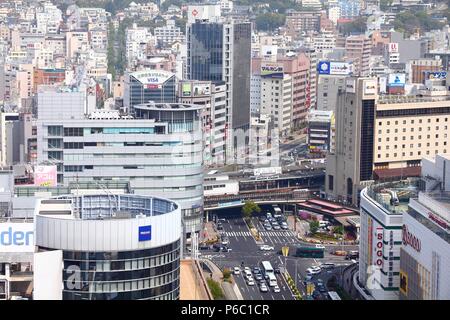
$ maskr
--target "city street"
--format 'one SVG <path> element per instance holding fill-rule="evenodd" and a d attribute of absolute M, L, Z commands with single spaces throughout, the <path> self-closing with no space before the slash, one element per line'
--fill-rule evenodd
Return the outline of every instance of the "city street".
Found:
<path fill-rule="evenodd" d="M 292 230 L 278 230 L 266 231 L 260 221 L 255 217 L 252 218 L 253 223 L 259 231 L 264 244 L 275 247 L 273 251 L 261 251 L 246 224 L 241 216 L 239 211 L 236 210 L 235 215 L 226 217 L 220 234 L 228 237 L 229 241 L 228 247 L 231 248 L 231 252 L 215 252 L 211 250 L 206 250 L 202 251 L 202 257 L 210 259 L 218 265 L 220 269 L 227 268 L 240 267 L 242 270 L 241 263 L 248 267 L 261 266 L 261 261 L 270 261 L 273 267 L 282 269 L 286 265 L 289 273 L 296 283 L 302 295 L 307 291 L 303 282 L 305 278 L 307 268 L 318 265 L 325 262 L 332 262 L 337 266 L 331 270 L 323 270 L 320 274 L 313 277 L 312 281 L 322 280 L 325 285 L 334 274 L 338 279 L 343 268 L 352 262 L 344 260 L 344 257 L 334 256 L 329 253 L 337 247 L 335 246 L 326 246 L 325 255 L 324 259 L 300 258 L 295 256 L 296 252 L 296 247 L 302 244 L 296 237 L 296 233 Z M 277 293 L 273 292 L 269 286 L 269 292 L 265 293 L 261 292 L 258 285 L 250 286 L 247 285 L 242 274 L 233 276 L 244 298 L 252 300 L 270 299 L 279 300 L 290 300 L 294 299 L 293 295 L 283 277 L 279 274 L 276 275 L 281 292 Z M 281 253 L 282 246 L 289 246 L 289 256 L 285 259 Z M 325 299 L 326 291 L 321 298 Z M 311 244 L 304 244 L 310 247 Z"/>

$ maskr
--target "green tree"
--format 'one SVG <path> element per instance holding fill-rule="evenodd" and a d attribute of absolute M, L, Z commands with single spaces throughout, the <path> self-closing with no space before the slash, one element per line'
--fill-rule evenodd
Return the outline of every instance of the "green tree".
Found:
<path fill-rule="evenodd" d="M 316 234 L 320 226 L 319 222 L 316 220 L 309 222 L 309 226 L 311 234 Z"/>
<path fill-rule="evenodd" d="M 224 268 L 223 273 L 223 278 L 225 281 L 229 281 L 231 276 L 231 270 L 228 268 Z"/>
<path fill-rule="evenodd" d="M 257 213 L 261 212 L 261 210 L 259 206 L 255 203 L 251 201 L 246 201 L 241 211 L 243 216 L 246 220 L 249 220 L 253 213 Z"/>
<path fill-rule="evenodd" d="M 345 234 L 344 233 L 344 228 L 341 224 L 340 226 L 337 226 L 333 227 L 333 233 L 341 235 Z"/>
<path fill-rule="evenodd" d="M 359 17 L 354 20 L 348 23 L 341 24 L 337 27 L 342 34 L 346 35 L 358 33 L 358 34 L 363 33 L 366 31 L 367 27 L 367 17 Z"/>
<path fill-rule="evenodd" d="M 284 25 L 286 19 L 285 15 L 277 13 L 265 13 L 257 16 L 255 21 L 257 29 L 263 31 L 271 31 L 276 29 L 279 27 Z"/>
<path fill-rule="evenodd" d="M 211 292 L 212 295 L 215 300 L 220 300 L 224 299 L 224 294 L 222 289 L 219 283 L 214 280 L 210 278 L 208 280 L 207 278 L 207 283 Z"/>

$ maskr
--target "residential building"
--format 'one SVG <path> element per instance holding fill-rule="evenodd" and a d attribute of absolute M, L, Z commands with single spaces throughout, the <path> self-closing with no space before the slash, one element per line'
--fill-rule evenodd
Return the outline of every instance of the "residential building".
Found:
<path fill-rule="evenodd" d="M 346 38 L 345 45 L 345 55 L 348 59 L 352 59 L 354 64 L 354 74 L 356 75 L 365 76 L 369 75 L 370 69 L 369 61 L 371 53 L 371 40 L 367 36 L 363 35 L 356 36 L 350 36 Z"/>

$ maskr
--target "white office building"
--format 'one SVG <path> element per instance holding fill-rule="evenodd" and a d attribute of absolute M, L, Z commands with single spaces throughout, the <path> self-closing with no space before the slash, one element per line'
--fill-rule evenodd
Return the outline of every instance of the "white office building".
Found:
<path fill-rule="evenodd" d="M 38 93 L 38 109 L 37 134 L 38 148 L 37 162 L 57 165 L 58 184 L 66 185 L 72 182 L 97 181 L 101 187 L 102 181 L 128 181 L 136 194 L 166 197 L 179 203 L 184 219 L 184 226 L 187 233 L 201 228 L 203 200 L 203 137 L 200 118 L 201 106 L 176 103 L 151 103 L 134 106 L 134 115 L 121 115 L 117 112 L 105 112 L 85 109 L 84 105 L 86 97 L 80 92 L 66 92 L 51 91 Z"/>

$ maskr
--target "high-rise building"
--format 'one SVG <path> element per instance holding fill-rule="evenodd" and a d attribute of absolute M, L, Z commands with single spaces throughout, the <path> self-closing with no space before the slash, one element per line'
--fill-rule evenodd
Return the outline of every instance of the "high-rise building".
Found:
<path fill-rule="evenodd" d="M 205 165 L 219 165 L 225 163 L 226 131 L 226 87 L 225 83 L 206 81 L 189 80 L 179 81 L 178 94 L 178 100 L 182 103 L 193 104 L 202 106 L 201 115 L 204 138 L 204 159 Z"/>
<path fill-rule="evenodd" d="M 433 59 L 415 59 L 410 61 L 410 78 L 412 83 L 425 83 L 426 75 L 429 72 L 437 72 L 443 70 L 442 61 L 439 59 Z"/>
<path fill-rule="evenodd" d="M 409 176 L 419 176 L 422 157 L 450 151 L 448 138 L 450 134 L 450 103 L 448 96 L 434 97 L 429 95 L 437 91 L 422 91 L 420 96 L 405 98 L 387 95 L 382 96 L 377 94 L 377 79 L 363 78 L 346 78 L 346 89 L 339 94 L 335 113 L 336 123 L 336 152 L 327 156 L 326 191 L 329 197 L 358 205 L 359 201 L 359 192 L 365 183 L 375 180 L 383 180 Z"/>
<path fill-rule="evenodd" d="M 286 25 L 289 31 L 293 35 L 298 35 L 304 32 L 320 32 L 321 11 L 317 10 L 317 11 L 312 10 L 310 11 L 296 11 L 288 12 L 286 18 Z"/>
<path fill-rule="evenodd" d="M 81 92 L 59 92 L 52 91 L 38 93 L 38 119 L 37 123 L 38 163 L 49 163 L 57 165 L 58 184 L 66 185 L 71 182 L 84 181 L 128 181 L 136 194 L 166 197 L 179 203 L 184 219 L 184 228 L 188 234 L 194 229 L 199 232 L 201 226 L 203 207 L 203 138 L 200 114 L 202 106 L 177 103 L 148 103 L 134 106 L 134 115 L 121 115 L 117 112 L 88 110 L 84 107 L 86 96 Z M 64 101 L 60 96 L 66 97 Z"/>
<path fill-rule="evenodd" d="M 34 286 L 33 299 L 38 300 L 178 300 L 180 293 L 180 264 L 182 231 L 180 207 L 177 203 L 163 198 L 130 194 L 113 194 L 99 191 L 99 194 L 61 196 L 37 200 L 35 220 L 35 242 L 37 249 L 34 260 Z"/>
<path fill-rule="evenodd" d="M 352 59 L 354 64 L 354 74 L 361 76 L 368 76 L 370 71 L 369 59 L 370 59 L 372 44 L 370 38 L 364 35 L 358 35 L 356 36 L 350 36 L 346 38 L 345 43 L 345 55 L 348 59 Z"/>
<path fill-rule="evenodd" d="M 225 82 L 227 94 L 226 99 L 226 130 L 247 129 L 250 123 L 250 112 L 251 36 L 251 24 L 247 22 L 213 22 L 206 20 L 198 20 L 187 26 L 187 44 L 188 48 L 187 61 L 187 77 L 191 80 L 196 80 L 218 82 Z M 243 138 L 242 134 L 237 137 L 233 134 L 228 134 L 227 150 L 229 150 L 226 158 L 235 159 L 238 146 L 237 140 Z M 241 151 L 245 154 L 248 143 L 248 134 L 242 147 L 239 143 L 239 148 L 243 147 Z"/>
<path fill-rule="evenodd" d="M 175 74 L 164 70 L 142 70 L 144 71 L 128 72 L 125 74 L 124 89 L 124 107 L 126 111 L 133 113 L 134 107 L 136 105 L 152 101 L 158 103 L 171 103 L 176 102 L 176 79 Z"/>

